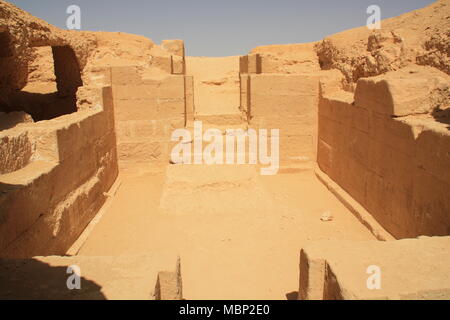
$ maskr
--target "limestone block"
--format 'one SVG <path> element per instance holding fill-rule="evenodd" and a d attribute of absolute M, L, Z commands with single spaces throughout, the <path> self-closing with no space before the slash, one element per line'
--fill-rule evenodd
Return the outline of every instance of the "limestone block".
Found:
<path fill-rule="evenodd" d="M 91 85 L 93 85 L 99 87 L 111 86 L 112 84 L 112 74 L 111 67 L 96 67 L 91 70 L 88 77 L 88 81 L 84 80 L 85 81 Z M 84 76 L 87 77 L 87 75 Z M 117 79 L 118 80 L 121 78 Z M 121 83 L 116 83 L 119 84 Z"/>
<path fill-rule="evenodd" d="M 255 129 L 265 129 L 269 130 L 274 129 L 280 129 L 280 135 L 287 135 L 291 136 L 302 135 L 313 135 L 314 130 L 317 126 L 316 121 L 316 115 L 312 113 L 305 113 L 305 114 L 290 116 L 292 117 L 285 117 L 284 115 L 262 116 L 256 116 L 251 119 L 251 127 Z"/>
<path fill-rule="evenodd" d="M 362 165 L 368 168 L 369 162 L 369 150 L 371 145 L 371 141 L 368 134 L 361 131 L 353 128 L 349 128 L 348 134 L 348 139 L 346 145 L 346 152 L 350 157 L 358 162 Z"/>
<path fill-rule="evenodd" d="M 417 236 L 415 232 L 416 228 L 416 222 L 412 214 L 412 193 L 398 187 L 394 180 L 380 176 L 376 173 L 370 172 L 367 177 L 367 188 L 366 201 L 364 205 L 371 213 L 376 220 L 389 232 L 396 238 L 411 237 Z"/>
<path fill-rule="evenodd" d="M 360 300 L 388 299 L 393 300 L 411 297 L 421 297 L 427 299 L 450 299 L 450 281 L 447 275 L 450 257 L 449 250 L 450 237 L 433 237 L 432 238 L 406 239 L 395 241 L 312 241 L 303 247 L 300 256 L 300 282 L 299 297 L 306 299 L 337 299 Z M 375 264 L 380 268 L 382 276 L 382 284 L 380 290 L 367 290 L 367 267 Z M 323 265 L 327 266 L 323 272 Z M 318 264 L 320 260 L 324 261 Z"/>
<path fill-rule="evenodd" d="M 148 141 L 146 138 L 145 140 L 130 142 L 118 142 L 118 156 L 119 160 L 126 161 L 132 159 L 137 162 L 154 161 L 161 161 L 165 154 L 167 154 L 166 146 L 162 143 L 157 141 Z"/>
<path fill-rule="evenodd" d="M 59 161 L 63 161 L 75 153 L 77 153 L 86 146 L 91 144 L 96 137 L 95 133 L 98 134 L 99 130 L 94 130 L 94 121 L 99 112 L 90 112 L 90 114 L 85 114 L 83 118 L 76 118 L 76 114 L 69 115 L 74 120 L 67 123 L 63 123 L 59 126 L 55 128 L 57 140 Z M 105 126 L 108 124 L 104 123 L 99 125 Z"/>
<path fill-rule="evenodd" d="M 327 173 L 330 176 L 331 172 L 333 164 L 333 154 L 332 147 L 320 138 L 318 142 L 317 155 L 317 159 L 318 164 L 323 172 Z"/>
<path fill-rule="evenodd" d="M 334 105 L 332 100 L 328 98 L 320 97 L 318 107 L 318 112 L 319 116 L 327 117 L 327 118 L 335 120 L 333 113 L 334 108 L 333 107 Z"/>
<path fill-rule="evenodd" d="M 274 115 L 281 115 L 282 114 L 287 116 L 298 115 L 317 112 L 318 94 L 318 78 L 305 76 L 293 75 L 259 75 L 255 76 L 251 76 L 250 84 L 251 88 L 251 116 Z"/>
<path fill-rule="evenodd" d="M 390 184 L 382 177 L 373 172 L 369 172 L 367 179 L 367 193 L 366 202 L 362 204 L 371 214 L 387 231 L 392 230 L 391 213 L 390 213 L 388 201 L 392 201 L 392 197 L 393 196 L 389 195 L 395 192 L 395 188 Z"/>
<path fill-rule="evenodd" d="M 141 84 L 142 81 L 140 76 L 137 71 L 136 69 L 137 68 L 125 66 L 127 67 L 111 67 L 111 84 L 114 85 L 132 85 L 136 86 Z"/>
<path fill-rule="evenodd" d="M 261 74 L 262 62 L 261 56 L 258 54 L 250 54 L 245 56 L 241 56 L 239 61 L 240 69 L 240 73 L 243 74 Z"/>
<path fill-rule="evenodd" d="M 367 108 L 375 112 L 389 116 L 404 116 L 413 114 L 426 113 L 430 112 L 440 105 L 445 99 L 445 91 L 448 90 L 448 82 L 446 75 L 432 68 L 420 67 L 417 66 L 371 78 L 365 78 L 359 79 L 357 85 L 355 93 L 355 105 Z"/>
<path fill-rule="evenodd" d="M 4 257 L 4 250 L 16 239 L 30 227 L 38 218 L 42 212 L 46 212 L 50 206 L 50 185 L 45 184 L 53 181 L 48 175 L 36 177 L 36 173 L 33 175 L 30 169 L 36 172 L 48 172 L 52 169 L 53 165 L 39 162 L 34 162 L 23 169 L 22 174 L 29 174 L 28 179 L 28 186 L 19 188 L 8 188 L 8 185 L 12 185 L 18 182 L 17 175 L 5 175 L 1 176 L 1 180 L 0 189 L 3 195 L 0 199 L 0 203 L 2 210 L 2 218 L 4 222 L 0 226 L 0 251 Z M 28 197 L 28 193 L 35 191 L 34 196 L 41 200 L 39 202 L 33 201 Z M 17 212 L 24 212 L 25 214 L 18 215 Z"/>
<path fill-rule="evenodd" d="M 154 86 L 146 84 L 139 85 L 123 85 L 113 86 L 113 94 L 115 102 L 122 100 L 130 100 L 155 99 L 157 96 L 157 86 Z"/>
<path fill-rule="evenodd" d="M 351 194 L 354 199 L 360 203 L 365 203 L 366 199 L 366 183 L 369 172 L 367 168 L 356 160 L 346 155 L 336 153 L 333 153 L 333 163 L 332 178 L 343 188 L 350 194 Z"/>
<path fill-rule="evenodd" d="M 82 150 L 66 159 L 60 164 L 35 161 L 25 168 L 21 175 L 12 176 L 8 183 L 19 183 L 22 178 L 29 180 L 14 192 L 8 192 L 2 200 L 3 213 L 8 222 L 1 225 L 0 229 L 7 228 L 8 232 L 1 230 L 0 247 L 3 257 L 25 257 L 40 254 L 63 254 L 78 236 L 104 201 L 103 193 L 111 186 L 104 183 L 103 179 L 113 182 L 117 173 L 117 164 L 106 165 L 102 159 L 102 166 L 97 166 L 97 153 L 93 145 L 89 145 Z M 13 212 L 23 212 L 27 214 L 18 215 Z M 29 194 L 34 194 L 30 199 Z M 14 238 L 14 243 L 9 242 Z M 1 179 L 7 179 L 4 175 Z M 70 219 L 71 224 L 67 225 Z"/>
<path fill-rule="evenodd" d="M 163 271 L 159 272 L 156 286 L 156 290 L 157 294 L 154 300 L 182 300 L 181 277 L 179 272 L 171 272 Z"/>
<path fill-rule="evenodd" d="M 183 57 L 173 55 L 171 56 L 172 60 L 172 74 L 184 74 L 185 72 L 185 63 Z"/>
<path fill-rule="evenodd" d="M 100 138 L 106 134 L 113 130 L 113 128 L 111 128 L 108 120 L 109 116 L 106 112 L 97 112 L 85 120 L 91 122 L 92 129 L 91 140 L 92 141 L 98 140 Z"/>
<path fill-rule="evenodd" d="M 329 145 L 333 146 L 334 144 L 334 140 L 337 134 L 337 128 L 339 125 L 338 123 L 324 116 L 320 116 L 319 119 L 318 125 L 319 129 L 319 138 Z"/>
<path fill-rule="evenodd" d="M 104 110 L 108 130 L 114 130 L 115 126 L 114 121 L 115 121 L 114 116 L 114 109 L 113 92 L 112 87 L 103 87 L 102 90 L 103 112 Z"/>
<path fill-rule="evenodd" d="M 324 294 L 323 290 L 325 286 L 325 279 L 326 263 L 324 259 L 313 257 L 306 251 L 302 249 L 300 253 L 300 270 L 299 295 L 298 293 L 299 300 L 321 300 L 324 298 Z"/>
<path fill-rule="evenodd" d="M 332 104 L 331 111 L 332 111 L 330 119 L 334 120 L 347 127 L 351 126 L 354 108 L 352 104 L 346 101 L 343 101 L 339 99 L 330 99 L 328 103 Z"/>
<path fill-rule="evenodd" d="M 0 134 L 0 174 L 4 174 L 12 172 L 20 169 L 27 165 L 30 161 L 32 154 L 32 143 L 29 138 L 27 132 L 14 131 L 5 131 Z"/>
<path fill-rule="evenodd" d="M 241 56 L 239 59 L 240 70 L 240 74 L 248 74 L 248 55 L 244 55 L 246 56 Z"/>
<path fill-rule="evenodd" d="M 185 76 L 185 96 L 186 102 L 185 100 L 186 106 L 186 121 L 193 121 L 194 119 L 195 108 L 194 101 L 194 84 L 193 77 L 191 76 Z"/>
<path fill-rule="evenodd" d="M 251 74 L 260 74 L 261 72 L 261 58 L 259 54 L 249 54 L 248 57 L 248 73 Z"/>
<path fill-rule="evenodd" d="M 98 167 L 101 167 L 103 161 L 106 155 L 107 156 L 111 152 L 113 157 L 116 157 L 115 152 L 116 154 L 116 135 L 114 131 L 110 131 L 95 142 L 94 147 L 94 153 L 96 154 L 97 164 Z"/>
<path fill-rule="evenodd" d="M 450 134 L 448 130 L 425 129 L 417 138 L 416 149 L 415 156 L 416 154 L 416 166 L 423 169 L 438 179 L 449 184 L 450 184 Z"/>
<path fill-rule="evenodd" d="M 390 118 L 380 114 L 372 112 L 369 126 L 371 139 L 387 145 L 409 156 L 413 156 L 415 151 L 415 133 L 416 129 L 412 126 L 399 120 Z"/>
<path fill-rule="evenodd" d="M 250 95 L 249 85 L 250 77 L 246 74 L 240 74 L 240 107 L 241 111 L 248 115 L 249 111 L 249 93 Z"/>
<path fill-rule="evenodd" d="M 278 73 L 285 73 L 284 70 L 283 61 L 278 60 L 273 54 L 269 54 L 268 53 L 264 54 L 260 54 L 261 60 L 261 73 L 273 74 Z"/>
<path fill-rule="evenodd" d="M 175 75 L 171 76 L 168 76 L 162 79 L 159 85 L 157 93 L 157 97 L 161 99 L 184 99 L 185 95 L 185 85 L 184 76 L 180 75 Z"/>
<path fill-rule="evenodd" d="M 129 130 L 129 136 L 126 138 L 139 138 L 146 137 L 160 140 L 164 139 L 169 141 L 173 131 L 180 128 L 184 128 L 184 119 L 177 118 L 169 119 L 155 120 L 144 120 L 128 121 L 126 122 Z"/>
<path fill-rule="evenodd" d="M 317 73 L 320 77 L 320 83 L 321 93 L 323 96 L 327 96 L 336 92 L 343 90 L 343 85 L 345 81 L 345 78 L 341 71 L 334 69 L 329 70 L 322 70 Z"/>
<path fill-rule="evenodd" d="M 347 126 L 344 125 L 336 121 L 333 122 L 334 125 L 332 143 L 333 148 L 335 148 L 337 152 L 341 154 L 346 157 L 350 156 L 348 153 L 349 149 L 348 148 L 348 141 L 350 140 L 351 136 L 351 127 Z"/>
<path fill-rule="evenodd" d="M 116 132 L 117 138 L 119 141 L 127 139 L 132 138 L 132 126 L 131 123 L 133 122 L 128 120 L 122 121 L 123 120 L 119 121 L 120 120 L 116 121 Z M 141 120 L 144 121 L 147 123 L 148 120 Z"/>
<path fill-rule="evenodd" d="M 368 151 L 369 161 L 368 166 L 371 170 L 391 183 L 395 187 L 411 194 L 413 186 L 413 180 L 414 162 L 411 157 L 400 152 L 396 149 L 389 146 L 381 142 L 376 141 L 372 141 L 370 145 L 370 150 Z"/>
<path fill-rule="evenodd" d="M 448 235 L 450 231 L 450 184 L 445 183 L 437 179 L 433 176 L 420 168 L 417 168 L 415 172 L 414 182 L 413 211 L 412 215 L 416 222 L 415 234 L 419 235 L 440 236 Z"/>
<path fill-rule="evenodd" d="M 350 125 L 355 128 L 363 132 L 368 133 L 369 133 L 370 127 L 370 120 L 371 114 L 367 109 L 359 107 L 353 106 L 350 109 Z"/>
<path fill-rule="evenodd" d="M 151 63 L 152 67 L 155 67 L 167 73 L 168 74 L 172 74 L 172 56 L 170 55 L 166 55 L 168 56 L 154 56 L 152 57 L 152 61 Z"/>
<path fill-rule="evenodd" d="M 126 121 L 129 131 L 129 136 L 125 138 L 130 138 L 132 138 L 127 140 L 131 141 L 135 138 L 153 137 L 155 129 L 153 123 L 157 120 L 137 120 L 133 121 Z M 124 140 L 121 141 L 125 141 L 125 139 Z"/>
<path fill-rule="evenodd" d="M 145 100 L 117 100 L 115 104 L 115 117 L 116 121 L 131 120 L 144 120 L 142 119 L 150 120 L 158 118 L 159 106 L 157 99 L 147 99 Z"/>
<path fill-rule="evenodd" d="M 159 99 L 158 102 L 158 110 L 157 119 L 166 118 L 175 118 L 177 117 L 184 120 L 185 116 L 185 103 L 184 99 Z"/>

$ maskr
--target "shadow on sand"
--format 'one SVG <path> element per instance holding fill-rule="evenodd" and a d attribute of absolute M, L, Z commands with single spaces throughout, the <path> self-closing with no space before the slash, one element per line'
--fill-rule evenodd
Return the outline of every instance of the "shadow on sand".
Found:
<path fill-rule="evenodd" d="M 106 298 L 101 291 L 101 287 L 94 282 L 81 276 L 81 289 L 68 290 L 67 281 L 72 274 L 67 272 L 67 266 L 62 266 L 54 267 L 33 258 L 30 259 L 20 259 L 16 260 L 0 259 L 0 300 L 105 300 Z"/>

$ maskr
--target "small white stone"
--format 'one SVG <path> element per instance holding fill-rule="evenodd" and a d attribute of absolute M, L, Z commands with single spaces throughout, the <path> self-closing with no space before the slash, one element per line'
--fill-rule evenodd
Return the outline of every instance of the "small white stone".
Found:
<path fill-rule="evenodd" d="M 321 221 L 327 222 L 328 221 L 333 221 L 333 217 L 330 211 L 328 211 L 324 212 L 321 216 Z"/>

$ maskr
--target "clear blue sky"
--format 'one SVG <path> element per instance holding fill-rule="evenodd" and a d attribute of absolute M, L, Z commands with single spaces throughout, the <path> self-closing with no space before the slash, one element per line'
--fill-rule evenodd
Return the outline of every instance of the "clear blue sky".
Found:
<path fill-rule="evenodd" d="M 15 5 L 63 29 L 67 18 L 66 9 L 71 4 L 80 5 L 82 14 L 82 30 L 103 31 L 119 31 L 143 35 L 158 43 L 165 39 L 185 39 L 187 54 L 191 56 L 223 56 L 244 54 L 253 48 L 260 45 L 309 42 L 319 40 L 328 35 L 351 28 L 366 24 L 367 17 L 366 10 L 370 4 L 380 5 L 383 19 L 424 7 L 435 1 L 432 0 L 226 0 L 11 0 Z"/>

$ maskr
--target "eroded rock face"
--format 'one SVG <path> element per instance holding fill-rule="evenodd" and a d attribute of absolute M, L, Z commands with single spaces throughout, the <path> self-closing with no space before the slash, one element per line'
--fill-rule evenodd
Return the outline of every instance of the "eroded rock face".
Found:
<path fill-rule="evenodd" d="M 375 31 L 369 35 L 367 39 L 366 50 L 356 50 L 356 54 L 349 55 L 344 51 L 331 39 L 326 39 L 316 45 L 316 48 L 322 69 L 339 69 L 345 75 L 348 82 L 352 83 L 363 77 L 367 77 L 379 75 L 391 71 L 398 70 L 414 62 L 414 56 L 411 50 L 406 45 L 402 37 L 401 37 L 393 31 Z"/>
<path fill-rule="evenodd" d="M 8 134 L 0 134 L 0 154 L 2 155 L 0 158 L 0 175 L 9 173 L 20 169 L 27 165 L 30 161 L 32 154 L 32 143 L 29 138 L 27 132 L 17 131 L 17 130 Z"/>
<path fill-rule="evenodd" d="M 446 73 L 450 75 L 450 31 L 446 31 L 448 32 L 434 34 L 428 37 L 424 44 L 425 52 L 421 55 L 417 56 L 417 63 L 421 65 L 429 65 L 441 70 Z"/>
<path fill-rule="evenodd" d="M 178 74 L 184 74 L 184 44 L 182 40 L 165 40 L 161 46 L 155 45 L 152 40 L 141 36 L 120 33 L 73 31 L 62 30 L 35 17 L 7 2 L 0 0 L 0 68 L 2 72 L 0 76 L 0 92 L 3 97 L 0 103 L 0 107 L 8 106 L 5 111 L 13 111 L 15 107 L 8 97 L 11 92 L 24 89 L 29 84 L 38 84 L 37 92 L 48 91 L 49 85 L 56 80 L 58 92 L 61 96 L 76 95 L 76 106 L 77 110 L 88 109 L 101 103 L 100 91 L 102 87 L 110 84 L 105 76 L 105 69 L 114 66 L 135 66 L 141 74 L 157 75 Z"/>
<path fill-rule="evenodd" d="M 79 68 L 83 69 L 86 64 L 88 57 L 95 46 L 95 38 L 88 36 L 81 37 L 76 32 L 64 31 L 51 25 L 46 22 L 35 17 L 4 1 L 0 1 L 0 39 L 4 48 L 2 53 L 1 66 L 4 71 L 0 80 L 0 87 L 9 89 L 20 90 L 26 85 L 28 77 L 28 66 L 32 57 L 33 47 L 50 46 L 55 47 L 68 46 L 74 51 Z"/>
<path fill-rule="evenodd" d="M 429 65 L 449 74 L 449 38 L 450 21 L 448 17 L 448 11 L 450 7 L 450 0 L 441 0 L 428 7 L 405 14 L 401 16 L 382 21 L 382 30 L 371 31 L 364 27 L 353 29 L 328 37 L 317 43 L 315 47 L 322 69 L 339 69 L 345 76 L 348 83 L 355 83 L 359 78 L 379 75 L 391 71 L 398 70 L 411 64 Z"/>
<path fill-rule="evenodd" d="M 447 109 L 450 99 L 450 89 L 447 75 L 432 67 L 416 66 L 411 65 L 398 71 L 393 72 L 389 72 L 383 75 L 369 78 L 361 78 L 358 82 L 357 88 L 355 94 L 355 101 L 356 105 L 364 105 L 370 108 L 375 112 L 386 115 L 390 117 L 398 117 L 421 114 L 429 114 L 436 110 L 443 108 Z"/>

